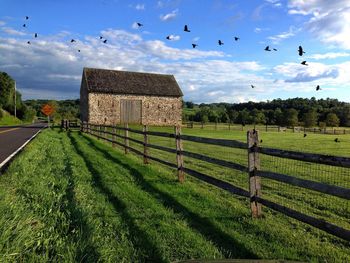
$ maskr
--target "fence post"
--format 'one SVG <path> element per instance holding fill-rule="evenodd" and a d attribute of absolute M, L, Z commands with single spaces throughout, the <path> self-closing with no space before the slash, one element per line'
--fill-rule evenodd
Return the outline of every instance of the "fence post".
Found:
<path fill-rule="evenodd" d="M 217 122 L 215 122 L 215 130 L 217 130 Z"/>
<path fill-rule="evenodd" d="M 201 125 L 201 129 L 205 128 L 204 127 L 204 122 L 202 122 Z"/>
<path fill-rule="evenodd" d="M 180 183 L 184 182 L 184 172 L 182 168 L 183 168 L 183 158 L 182 151 L 183 151 L 181 139 L 181 126 L 175 126 L 175 133 L 176 147 L 176 151 L 177 167 L 178 179 Z"/>
<path fill-rule="evenodd" d="M 251 130 L 247 132 L 248 154 L 248 164 L 249 178 L 250 200 L 251 212 L 253 218 L 257 218 L 261 216 L 261 204 L 256 201 L 255 197 L 260 197 L 261 193 L 261 180 L 257 173 L 260 168 L 260 161 L 259 154 L 257 151 L 259 143 L 259 138 L 257 130 Z"/>
<path fill-rule="evenodd" d="M 144 143 L 144 151 L 143 160 L 144 164 L 149 164 L 148 155 L 149 154 L 148 149 L 148 136 L 147 134 L 148 128 L 145 124 L 143 127 Z"/>
<path fill-rule="evenodd" d="M 125 123 L 125 145 L 124 143 L 125 147 L 125 154 L 128 154 L 129 150 L 128 148 L 129 146 L 129 141 L 128 137 L 129 138 L 128 123 Z"/>
<path fill-rule="evenodd" d="M 104 126 L 104 138 L 107 139 L 108 139 L 108 135 L 107 132 L 108 130 L 107 126 Z"/>
<path fill-rule="evenodd" d="M 112 147 L 115 147 L 117 145 L 114 143 L 116 140 L 116 134 L 115 136 L 116 132 L 116 127 L 114 124 L 113 127 L 112 134 L 113 132 L 112 137 Z"/>

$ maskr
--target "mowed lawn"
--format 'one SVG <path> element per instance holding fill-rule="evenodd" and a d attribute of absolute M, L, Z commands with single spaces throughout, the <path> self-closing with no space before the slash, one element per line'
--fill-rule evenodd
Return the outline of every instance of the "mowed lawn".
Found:
<path fill-rule="evenodd" d="M 350 262 L 350 244 L 346 242 L 282 215 L 265 209 L 263 219 L 251 219 L 248 201 L 215 188 L 190 177 L 182 185 L 176 181 L 176 172 L 153 163 L 147 166 L 142 164 L 142 159 L 131 154 L 125 155 L 121 149 L 112 147 L 90 136 L 75 132 L 67 133 L 56 130 L 46 130 L 36 138 L 10 166 L 6 173 L 0 177 L 0 261 L 19 262 L 45 262 L 49 261 L 70 262 L 74 261 L 95 262 L 166 262 L 190 259 L 254 258 L 299 260 L 303 261 Z M 244 133 L 228 134 L 231 139 L 245 139 Z M 273 145 L 274 135 L 264 137 L 264 143 Z M 339 154 L 346 155 L 345 150 L 338 150 Z"/>

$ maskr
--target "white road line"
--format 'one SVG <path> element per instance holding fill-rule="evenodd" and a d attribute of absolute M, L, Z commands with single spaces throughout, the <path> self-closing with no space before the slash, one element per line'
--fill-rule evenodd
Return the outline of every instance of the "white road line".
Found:
<path fill-rule="evenodd" d="M 37 133 L 36 133 L 21 146 L 14 152 L 8 157 L 0 164 L 0 170 L 1 170 L 3 166 L 7 164 L 10 160 L 20 152 L 27 144 L 39 134 L 42 130 L 41 128 Z"/>

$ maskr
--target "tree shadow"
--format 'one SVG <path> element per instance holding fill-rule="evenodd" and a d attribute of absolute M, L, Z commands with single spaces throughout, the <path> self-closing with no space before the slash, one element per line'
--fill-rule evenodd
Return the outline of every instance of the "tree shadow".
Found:
<path fill-rule="evenodd" d="M 159 250 L 148 235 L 141 230 L 134 222 L 135 218 L 132 217 L 127 211 L 127 205 L 114 194 L 108 187 L 104 185 L 101 175 L 101 173 L 89 159 L 88 157 L 79 146 L 77 141 L 69 132 L 68 136 L 77 153 L 83 158 L 86 166 L 89 170 L 92 176 L 94 182 L 94 186 L 96 186 L 100 192 L 106 196 L 108 201 L 112 204 L 115 210 L 121 217 L 123 221 L 126 225 L 129 231 L 128 239 L 132 240 L 136 248 L 140 250 L 139 255 L 143 258 L 137 258 L 142 262 L 167 262 L 161 254 Z"/>
<path fill-rule="evenodd" d="M 68 232 L 76 243 L 79 239 L 83 241 L 84 246 L 78 246 L 76 253 L 76 261 L 81 262 L 96 262 L 100 259 L 100 255 L 96 249 L 92 244 L 91 237 L 92 236 L 91 229 L 86 221 L 82 212 L 76 205 L 76 203 L 74 191 L 75 185 L 74 181 L 72 177 L 73 173 L 72 166 L 69 158 L 65 158 L 64 162 L 65 166 L 64 174 L 66 175 L 68 181 L 68 185 L 66 189 L 65 196 L 67 201 L 67 205 L 62 209 L 68 209 L 70 221 L 71 221 Z M 80 229 L 81 237 L 74 234 L 76 229 Z"/>
<path fill-rule="evenodd" d="M 172 208 L 174 212 L 180 214 L 188 223 L 191 227 L 201 233 L 206 238 L 214 243 L 223 255 L 227 258 L 260 258 L 254 253 L 248 249 L 241 243 L 214 225 L 208 217 L 203 217 L 189 210 L 168 193 L 161 191 L 151 184 L 145 179 L 140 171 L 126 163 L 125 163 L 113 156 L 106 150 L 95 144 L 93 139 L 86 136 L 82 137 L 88 141 L 89 145 L 103 154 L 105 158 L 117 164 L 130 171 L 130 174 L 136 178 L 136 183 L 145 191 L 152 195 L 156 199 L 160 201 L 166 207 Z"/>

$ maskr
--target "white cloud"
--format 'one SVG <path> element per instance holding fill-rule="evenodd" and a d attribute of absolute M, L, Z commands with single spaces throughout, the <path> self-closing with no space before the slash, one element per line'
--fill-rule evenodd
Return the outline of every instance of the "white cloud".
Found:
<path fill-rule="evenodd" d="M 1 30 L 7 34 L 17 36 L 23 36 L 28 35 L 24 32 L 20 31 L 14 29 L 10 27 L 1 27 Z"/>
<path fill-rule="evenodd" d="M 145 10 L 145 4 L 137 4 L 135 7 L 136 10 Z"/>
<path fill-rule="evenodd" d="M 162 21 L 169 21 L 175 19 L 178 14 L 178 9 L 173 10 L 171 13 L 169 13 L 164 15 L 160 15 L 161 22 Z"/>
<path fill-rule="evenodd" d="M 272 41 L 273 44 L 278 44 L 283 40 L 287 39 L 296 35 L 296 34 L 301 30 L 296 28 L 292 26 L 291 26 L 288 31 L 272 36 L 271 36 L 267 38 Z"/>
<path fill-rule="evenodd" d="M 309 16 L 309 19 L 305 26 L 306 29 L 323 42 L 327 44 L 334 44 L 346 49 L 350 49 L 350 0 L 344 0 L 332 1 L 328 0 L 289 0 L 289 14 Z"/>
<path fill-rule="evenodd" d="M 174 35 L 172 34 L 168 36 L 169 38 L 169 40 L 174 41 L 178 41 L 182 38 L 178 35 Z"/>
<path fill-rule="evenodd" d="M 0 26 L 2 26 L 6 24 L 6 22 L 5 21 L 1 21 L 0 19 Z"/>
<path fill-rule="evenodd" d="M 319 54 L 315 54 L 307 56 L 307 58 L 318 60 L 327 59 L 333 59 L 343 57 L 349 57 L 350 55 L 350 53 L 340 52 L 328 52 L 330 53 Z"/>

